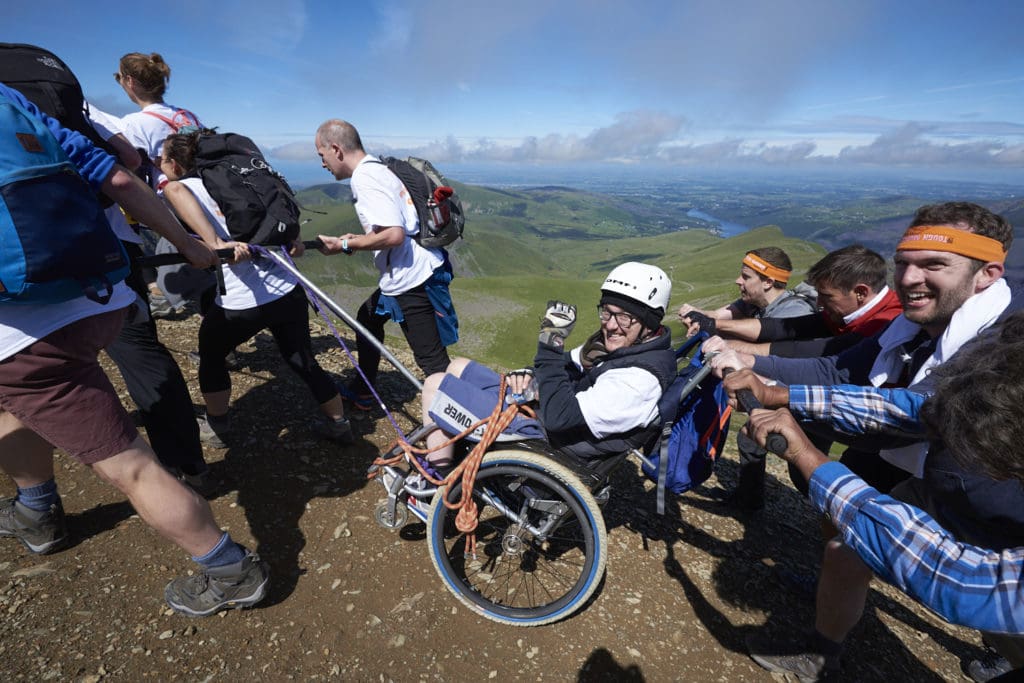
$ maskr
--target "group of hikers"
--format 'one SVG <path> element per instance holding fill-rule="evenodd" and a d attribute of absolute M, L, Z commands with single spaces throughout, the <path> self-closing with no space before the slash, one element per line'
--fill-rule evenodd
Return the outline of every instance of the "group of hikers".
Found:
<path fill-rule="evenodd" d="M 349 179 L 362 234 L 319 235 L 320 251 L 330 255 L 369 251 L 380 274 L 378 287 L 358 309 L 357 320 L 374 339 L 357 334 L 358 380 L 339 386 L 319 367 L 311 346 L 306 297 L 297 277 L 254 246 L 233 239 L 221 208 L 196 172 L 196 146 L 208 130 L 194 113 L 163 101 L 171 70 L 158 54 L 126 54 L 114 77 L 140 111 L 118 119 L 88 106 L 89 122 L 117 154 L 115 158 L 1 82 L 2 134 L 30 152 L 52 138 L 91 189 L 113 199 L 105 220 L 132 257 L 142 255 L 142 227 L 159 235 L 196 269 L 220 268 L 220 281 L 197 297 L 202 318 L 198 341 L 199 381 L 206 412 L 196 419 L 184 375 L 157 335 L 150 299 L 155 277 L 136 265 L 102 303 L 87 292 L 55 301 L 0 302 L 0 466 L 18 489 L 0 508 L 0 535 L 18 538 L 33 554 L 59 551 L 70 539 L 54 474 L 53 450 L 58 447 L 123 492 L 146 523 L 190 554 L 201 571 L 169 582 L 164 594 L 170 608 L 193 617 L 254 605 L 266 596 L 271 581 L 267 563 L 220 529 L 205 498 L 214 485 L 201 448 L 231 444 L 229 356 L 235 347 L 267 328 L 290 368 L 307 384 L 320 411 L 310 427 L 319 436 L 345 445 L 355 438 L 345 409 L 370 410 L 387 320 L 399 323 L 423 377 L 422 418 L 442 428 L 427 438 L 431 464 L 442 473 L 454 465 L 448 438 L 465 430 L 465 414 L 487 414 L 500 400 L 533 404 L 535 418 L 517 417 L 508 432 L 544 440 L 585 465 L 648 443 L 660 427 L 659 400 L 677 374 L 677 362 L 668 326 L 672 282 L 663 270 L 650 263 L 623 262 L 606 275 L 597 298 L 599 324 L 577 347 L 566 346 L 578 318 L 575 304 L 550 300 L 545 307 L 532 367 L 501 374 L 467 358 L 448 357 L 459 327 L 449 288 L 453 272 L 445 249 L 419 244 L 420 217 L 403 182 L 377 157 L 366 152 L 355 126 L 336 118 L 323 122 L 313 140 L 324 168 L 339 180 Z M 731 395 L 750 389 L 767 409 L 751 412 L 738 484 L 725 501 L 749 513 L 764 514 L 766 446 L 772 433 L 786 436 L 785 458 L 795 487 L 826 514 L 825 551 L 816 585 L 816 621 L 808 634 L 751 639 L 750 655 L 766 669 L 816 681 L 837 673 L 843 642 L 861 615 L 871 578 L 877 573 L 951 621 L 979 629 L 1001 659 L 971 664 L 969 674 L 981 681 L 1024 666 L 1024 604 L 1019 584 L 1024 562 L 1024 467 L 1020 388 L 1024 385 L 1024 320 L 1002 275 L 1013 234 L 1008 221 L 975 203 L 951 202 L 921 207 L 895 248 L 892 287 L 885 258 L 858 244 L 832 251 L 808 270 L 806 282 L 789 289 L 794 267 L 783 250 L 769 246 L 742 255 L 736 302 L 711 311 L 684 304 L 677 313 L 688 334 L 707 333 L 702 350 Z M 140 415 L 149 441 L 142 439 L 96 359 L 102 348 L 114 359 Z M 838 463 L 825 457 L 834 442 L 849 444 Z M 298 237 L 283 247 L 292 256 L 301 256 L 304 244 Z M 222 264 L 214 250 L 231 250 Z M 149 166 L 145 181 L 134 171 Z"/>

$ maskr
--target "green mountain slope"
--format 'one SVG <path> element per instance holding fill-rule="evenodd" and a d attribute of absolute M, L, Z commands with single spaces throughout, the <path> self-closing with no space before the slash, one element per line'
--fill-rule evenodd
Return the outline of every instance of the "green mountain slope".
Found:
<path fill-rule="evenodd" d="M 598 289 L 605 275 L 617 264 L 634 259 L 663 267 L 673 281 L 672 310 L 687 302 L 711 308 L 728 302 L 736 295 L 735 281 L 742 256 L 749 249 L 770 245 L 784 248 L 793 260 L 796 271 L 794 282 L 825 252 L 820 246 L 783 235 L 779 227 L 767 226 L 724 240 L 700 229 L 640 236 L 631 235 L 621 215 L 616 219 L 620 236 L 608 237 L 587 232 L 588 221 L 599 215 L 614 216 L 616 209 L 606 202 L 584 207 L 591 195 L 561 190 L 515 193 L 462 186 L 458 187 L 467 211 L 466 238 L 453 244 L 450 251 L 457 276 L 451 288 L 461 323 L 461 341 L 452 351 L 505 369 L 530 364 L 535 346 L 537 326 L 548 299 L 561 299 L 580 305 L 580 321 L 572 341 L 579 341 L 597 327 L 596 306 Z M 368 254 L 326 257 L 314 252 L 301 259 L 300 269 L 352 314 L 376 284 L 377 275 Z M 304 213 L 310 220 L 303 228 L 303 239 L 361 231 L 352 204 L 313 187 L 300 195 L 300 201 L 321 213 Z M 510 215 L 511 202 L 526 202 L 523 218 Z M 674 313 L 666 318 L 674 326 Z"/>

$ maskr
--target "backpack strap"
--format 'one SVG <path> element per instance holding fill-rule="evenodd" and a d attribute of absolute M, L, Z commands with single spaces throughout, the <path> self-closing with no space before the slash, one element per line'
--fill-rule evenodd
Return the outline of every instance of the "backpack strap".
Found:
<path fill-rule="evenodd" d="M 198 119 L 195 115 L 187 110 L 180 109 L 175 111 L 173 119 L 151 111 L 143 111 L 142 113 L 157 118 L 165 123 L 177 132 L 186 126 L 199 126 Z M 179 117 L 188 122 L 177 122 Z"/>
<path fill-rule="evenodd" d="M 669 446 L 674 420 L 667 420 L 662 428 L 656 492 L 656 510 L 658 515 L 665 515 L 665 497 L 666 483 L 668 472 Z"/>

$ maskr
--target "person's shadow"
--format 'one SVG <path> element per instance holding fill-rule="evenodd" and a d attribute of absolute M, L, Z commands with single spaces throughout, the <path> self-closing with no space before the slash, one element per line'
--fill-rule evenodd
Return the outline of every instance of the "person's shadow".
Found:
<path fill-rule="evenodd" d="M 700 622 L 723 648 L 747 655 L 747 637 L 764 634 L 797 640 L 814 626 L 814 602 L 794 598 L 794 594 L 779 584 L 774 565 L 795 566 L 816 573 L 823 545 L 819 532 L 819 516 L 797 492 L 768 473 L 766 485 L 766 508 L 758 513 L 736 511 L 709 497 L 711 482 L 681 496 L 669 497 L 665 516 L 637 515 L 635 509 L 620 523 L 651 541 L 664 542 L 666 551 L 663 564 L 666 574 L 676 580 Z M 878 591 L 872 589 L 864 617 L 847 640 L 847 650 L 843 658 L 844 676 L 851 680 L 886 680 L 897 676 L 909 680 L 942 680 L 927 664 L 919 660 L 875 614 L 874 605 L 963 659 L 980 656 L 982 650 L 949 634 Z M 734 625 L 731 619 L 714 605 L 702 586 L 690 576 L 687 557 L 695 548 L 718 560 L 711 575 L 718 600 L 746 611 L 755 610 L 768 615 L 764 626 Z M 710 531 L 697 514 L 735 518 L 743 527 L 743 537 L 736 540 L 723 540 Z M 738 478 L 738 464 L 727 459 L 718 462 L 717 477 L 727 486 Z M 655 495 L 651 491 L 649 506 L 653 511 Z"/>
<path fill-rule="evenodd" d="M 299 525 L 310 501 L 320 498 L 344 497 L 367 485 L 367 469 L 382 449 L 364 436 L 374 431 L 382 413 L 379 407 L 368 413 L 360 413 L 346 405 L 347 414 L 353 427 L 355 442 L 348 446 L 319 439 L 312 431 L 311 423 L 320 413 L 307 387 L 284 366 L 280 359 L 261 355 L 257 361 L 240 353 L 241 371 L 269 371 L 277 376 L 239 396 L 232 405 L 232 443 L 222 462 L 212 465 L 217 476 L 227 481 L 227 488 L 236 488 L 238 505 L 243 508 L 259 555 L 271 565 L 273 581 L 266 605 L 272 605 L 287 598 L 293 592 L 299 577 L 308 570 L 301 565 L 299 557 L 307 541 Z M 389 409 L 407 421 L 407 417 L 401 407 L 414 388 L 388 365 L 382 364 L 376 388 Z M 314 349 L 320 354 L 328 344 L 338 345 L 333 337 L 314 338 Z M 344 374 L 351 376 L 353 371 L 349 367 Z"/>

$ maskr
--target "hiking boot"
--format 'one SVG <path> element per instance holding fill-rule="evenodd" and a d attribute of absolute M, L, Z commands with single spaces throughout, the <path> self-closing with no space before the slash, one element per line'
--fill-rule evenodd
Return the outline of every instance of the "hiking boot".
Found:
<path fill-rule="evenodd" d="M 150 314 L 153 318 L 165 319 L 173 315 L 176 311 L 173 305 L 163 296 L 159 296 L 151 295 L 149 304 Z"/>
<path fill-rule="evenodd" d="M 1008 660 L 993 651 L 991 651 L 979 659 L 972 660 L 964 666 L 964 672 L 974 681 L 978 683 L 984 683 L 1011 671 L 1012 667 Z"/>
<path fill-rule="evenodd" d="M 314 433 L 324 439 L 343 444 L 350 444 L 354 442 L 354 437 L 350 421 L 344 417 L 337 420 L 332 420 L 322 417 L 318 417 L 312 423 L 311 428 Z"/>
<path fill-rule="evenodd" d="M 432 497 L 419 497 L 413 492 L 424 493 L 432 489 L 436 492 L 436 487 L 428 481 L 418 472 L 413 472 L 406 477 L 404 484 L 404 489 L 408 494 L 406 501 L 406 507 L 421 511 L 423 515 L 429 515 L 433 500 Z"/>
<path fill-rule="evenodd" d="M 201 443 L 216 448 L 228 448 L 227 444 L 223 438 L 230 432 L 230 419 L 226 416 L 213 416 L 205 415 L 197 418 Z"/>
<path fill-rule="evenodd" d="M 238 562 L 220 567 L 203 568 L 199 574 L 191 577 L 179 577 L 170 582 L 165 589 L 165 600 L 172 609 L 187 616 L 204 617 L 225 609 L 240 609 L 250 607 L 260 602 L 266 595 L 270 574 L 268 565 L 255 554 L 247 551 L 246 556 Z"/>
<path fill-rule="evenodd" d="M 0 536 L 11 536 L 17 538 L 30 552 L 38 554 L 46 554 L 60 549 L 68 540 L 65 516 L 60 498 L 46 511 L 34 511 L 11 498 L 0 501 Z"/>
<path fill-rule="evenodd" d="M 840 665 L 838 655 L 830 656 L 812 651 L 806 642 L 798 643 L 788 643 L 770 639 L 755 634 L 748 637 L 746 643 L 750 657 L 762 667 L 772 673 L 792 674 L 802 683 L 814 683 L 818 681 L 826 681 L 838 676 Z"/>

